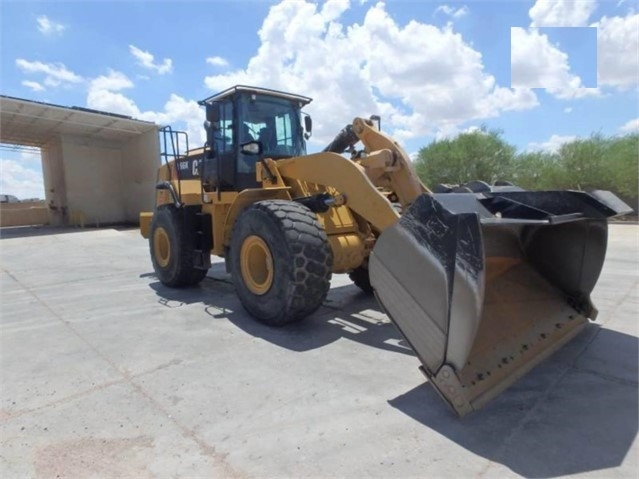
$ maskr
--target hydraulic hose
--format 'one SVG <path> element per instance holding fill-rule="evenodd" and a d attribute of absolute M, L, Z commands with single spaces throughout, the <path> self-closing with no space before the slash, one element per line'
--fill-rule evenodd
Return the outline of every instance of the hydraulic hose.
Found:
<path fill-rule="evenodd" d="M 343 128 L 329 144 L 324 148 L 323 152 L 332 152 L 340 154 L 356 144 L 359 140 L 359 139 L 353 130 L 352 125 L 348 124 Z"/>

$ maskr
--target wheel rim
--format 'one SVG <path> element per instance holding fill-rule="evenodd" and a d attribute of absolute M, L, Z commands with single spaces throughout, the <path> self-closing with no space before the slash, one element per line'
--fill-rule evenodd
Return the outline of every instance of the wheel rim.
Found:
<path fill-rule="evenodd" d="M 163 227 L 158 227 L 155 231 L 153 236 L 154 246 L 154 255 L 157 262 L 160 267 L 164 268 L 168 266 L 171 256 L 170 246 L 170 242 L 168 234 Z"/>
<path fill-rule="evenodd" d="M 270 288 L 273 281 L 273 260 L 270 250 L 264 240 L 258 236 L 253 235 L 246 238 L 242 245 L 240 254 L 241 260 L 241 272 L 245 284 L 251 292 L 257 295 L 264 295 Z"/>

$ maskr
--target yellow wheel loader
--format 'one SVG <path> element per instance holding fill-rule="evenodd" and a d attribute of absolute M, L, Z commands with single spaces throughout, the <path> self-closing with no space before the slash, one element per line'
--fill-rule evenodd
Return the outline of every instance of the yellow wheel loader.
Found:
<path fill-rule="evenodd" d="M 257 87 L 236 86 L 199 102 L 206 110 L 206 145 L 197 149 L 180 152 L 181 133 L 165 127 L 161 137 L 164 163 L 158 170 L 155 212 L 140 214 L 141 234 L 149 240 L 153 268 L 162 284 L 175 287 L 193 285 L 205 278 L 213 254 L 224 258 L 242 306 L 257 320 L 276 327 L 299 320 L 316 311 L 327 297 L 332 273 L 347 273 L 362 290 L 375 293 L 378 302 L 415 351 L 430 382 L 460 417 L 478 408 L 576 335 L 598 313 L 589 299 L 606 257 L 607 219 L 631 210 L 610 192 L 553 191 L 533 192 L 505 183 L 490 185 L 478 181 L 455 187 L 440 185 L 432 191 L 420 182 L 404 149 L 379 129 L 379 117 L 355 118 L 321 153 L 307 154 L 305 142 L 311 134 L 312 120 L 301 111 L 311 98 Z"/>

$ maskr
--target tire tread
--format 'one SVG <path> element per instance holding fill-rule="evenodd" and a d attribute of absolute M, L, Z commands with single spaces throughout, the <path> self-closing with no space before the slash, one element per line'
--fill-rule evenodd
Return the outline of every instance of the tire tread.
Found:
<path fill-rule="evenodd" d="M 285 242 L 288 257 L 281 259 L 290 264 L 289 284 L 286 298 L 281 302 L 285 303 L 278 314 L 272 317 L 259 317 L 256 313 L 258 305 L 251 304 L 252 300 L 259 301 L 261 297 L 254 297 L 250 295 L 240 295 L 245 308 L 261 321 L 269 325 L 280 326 L 300 320 L 316 311 L 326 298 L 330 285 L 332 270 L 332 252 L 325 232 L 319 224 L 316 215 L 303 205 L 285 200 L 266 200 L 255 203 L 247 208 L 234 224 L 233 237 L 241 224 L 243 215 L 249 213 L 262 215 L 274 223 L 280 231 Z M 232 240 L 232 248 L 240 248 Z"/>

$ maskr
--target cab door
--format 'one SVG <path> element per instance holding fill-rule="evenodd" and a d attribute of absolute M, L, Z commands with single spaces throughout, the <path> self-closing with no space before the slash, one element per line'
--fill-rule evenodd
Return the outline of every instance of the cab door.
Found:
<path fill-rule="evenodd" d="M 232 100 L 228 99 L 207 106 L 207 118 L 211 123 L 206 146 L 202 170 L 202 180 L 204 191 L 237 191 L 236 180 L 237 147 L 235 139 L 237 130 L 234 126 L 235 108 Z M 212 109 L 216 113 L 211 113 Z"/>

